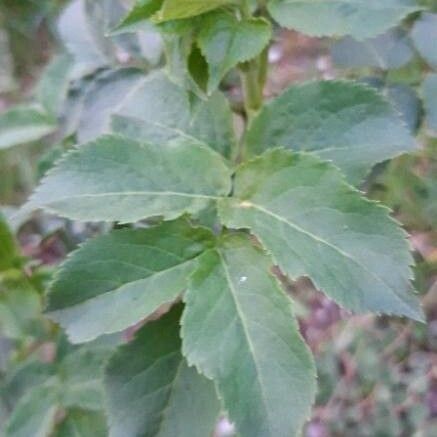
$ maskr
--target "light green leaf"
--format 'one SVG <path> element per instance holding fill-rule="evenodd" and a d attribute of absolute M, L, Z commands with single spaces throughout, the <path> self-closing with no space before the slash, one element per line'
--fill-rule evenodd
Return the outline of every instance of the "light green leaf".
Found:
<path fill-rule="evenodd" d="M 69 76 L 73 65 L 72 58 L 68 55 L 65 54 L 56 56 L 47 67 L 37 87 L 36 96 L 39 102 L 48 113 L 54 116 L 58 115 L 62 106 L 62 105 L 66 98 L 69 85 Z"/>
<path fill-rule="evenodd" d="M 90 437 L 90 433 L 92 433 L 92 437 L 107 437 L 108 433 L 104 414 L 96 412 L 84 411 L 79 409 L 69 410 L 66 418 L 59 426 L 54 435 L 54 437 Z"/>
<path fill-rule="evenodd" d="M 58 410 L 58 391 L 52 383 L 48 383 L 31 389 L 18 403 L 7 423 L 5 437 L 46 437 L 50 435 L 55 425 L 55 417 Z"/>
<path fill-rule="evenodd" d="M 233 14 L 224 12 L 216 12 L 208 15 L 204 18 L 198 38 L 198 44 L 209 65 L 209 69 L 208 92 L 211 93 L 218 88 L 220 82 L 227 73 L 239 63 L 247 61 L 257 56 L 268 44 L 272 33 L 270 23 L 264 19 L 260 18 L 252 18 L 239 21 Z"/>
<path fill-rule="evenodd" d="M 173 83 L 162 71 L 149 76 L 129 93 L 113 117 L 112 127 L 114 132 L 133 138 L 159 145 L 164 144 L 174 139 L 185 138 L 191 141 L 204 143 L 228 158 L 231 154 L 232 147 L 235 141 L 232 122 L 232 114 L 228 102 L 221 93 L 215 93 L 207 100 L 202 100 L 189 94 L 185 89 Z"/>
<path fill-rule="evenodd" d="M 268 4 L 269 11 L 275 20 L 284 27 L 290 28 L 312 36 L 339 36 L 350 35 L 358 39 L 370 38 L 378 35 L 399 23 L 405 16 L 421 8 L 414 0 L 270 0 Z"/>
<path fill-rule="evenodd" d="M 99 35 L 100 27 L 92 13 L 93 5 L 85 0 L 72 0 L 63 11 L 59 18 L 57 28 L 61 39 L 65 47 L 74 59 L 75 63 L 74 67 L 71 73 L 71 78 L 78 78 L 110 63 L 111 53 L 111 46 L 108 40 L 104 40 L 103 35 Z"/>
<path fill-rule="evenodd" d="M 331 54 L 334 62 L 338 67 L 355 68 L 373 67 L 385 70 L 400 68 L 411 60 L 414 56 L 414 52 L 406 35 L 401 29 L 396 28 L 374 38 L 358 41 L 351 37 L 345 37 L 335 43 L 331 49 Z"/>
<path fill-rule="evenodd" d="M 437 39 L 437 14 L 429 13 L 424 13 L 414 24 L 411 35 L 415 45 L 421 55 L 431 67 L 437 68 L 437 49 L 435 42 Z"/>
<path fill-rule="evenodd" d="M 188 367 L 180 352 L 181 342 L 179 336 L 179 320 L 181 309 L 179 305 L 159 320 L 142 327 L 133 342 L 120 348 L 111 358 L 106 369 L 105 384 L 111 437 L 139 436 L 148 437 L 203 437 L 211 435 L 220 409 L 213 383 L 198 374 L 195 369 Z"/>
<path fill-rule="evenodd" d="M 411 134 L 397 113 L 385 99 L 373 89 L 363 84 L 345 81 L 321 81 L 308 83 L 291 87 L 280 96 L 268 103 L 254 120 L 247 134 L 246 143 L 250 155 L 258 154 L 271 147 L 285 147 L 293 149 L 314 152 L 323 159 L 332 160 L 347 176 L 352 183 L 359 184 L 374 164 L 415 149 L 416 145 Z"/>
<path fill-rule="evenodd" d="M 423 83 L 422 87 L 422 92 L 424 100 L 427 127 L 432 135 L 437 136 L 437 73 L 431 73 L 433 74 L 428 74 Z"/>
<path fill-rule="evenodd" d="M 128 33 L 135 32 L 139 31 L 144 29 L 145 23 L 147 23 L 153 14 L 154 14 L 162 7 L 163 0 L 136 0 L 136 1 L 133 7 L 112 32 L 112 34 Z"/>
<path fill-rule="evenodd" d="M 18 252 L 15 240 L 6 220 L 0 211 L 0 273 L 11 268 L 15 267 Z"/>
<path fill-rule="evenodd" d="M 57 126 L 56 120 L 51 116 L 42 111 L 40 108 L 28 106 L 18 106 L 0 114 L 0 150 L 9 148 L 16 145 L 27 143 L 38 140 L 56 130 Z"/>
<path fill-rule="evenodd" d="M 76 342 L 88 341 L 102 334 L 120 331 L 140 321 L 150 315 L 162 305 L 174 301 L 186 287 L 186 281 L 193 268 L 192 259 L 213 243 L 211 234 L 205 230 L 191 228 L 184 219 L 174 222 L 169 222 L 147 229 L 134 229 L 117 230 L 89 241 L 71 256 L 63 265 L 50 290 L 48 309 L 50 317 L 57 321 L 66 329 L 71 341 Z"/>
<path fill-rule="evenodd" d="M 164 0 L 161 10 L 155 14 L 155 19 L 160 22 L 185 18 L 194 17 L 229 4 L 235 3 L 235 0 L 207 0 L 209 1 L 201 0 Z"/>
<path fill-rule="evenodd" d="M 295 436 L 309 415 L 315 394 L 315 369 L 311 355 L 300 335 L 291 307 L 291 302 L 270 273 L 271 264 L 269 258 L 253 246 L 245 236 L 228 236 L 222 247 L 208 251 L 199 258 L 198 270 L 193 275 L 184 299 L 186 304 L 182 322 L 183 352 L 189 364 L 194 364 L 202 374 L 215 380 L 220 395 L 231 420 L 235 422 L 238 432 L 244 437 Z"/>
<path fill-rule="evenodd" d="M 27 209 L 42 208 L 59 215 L 83 221 L 117 221 L 125 223 L 134 222 L 151 216 L 162 216 L 169 221 L 183 214 L 198 212 L 219 196 L 228 194 L 230 190 L 230 181 L 229 170 L 220 156 L 210 149 L 190 142 L 181 142 L 160 146 L 139 143 L 122 137 L 107 135 L 71 151 L 49 172 L 26 206 Z"/>
<path fill-rule="evenodd" d="M 235 228 L 248 228 L 259 238 L 266 249 L 271 252 L 276 264 L 293 279 L 303 276 L 309 276 L 314 284 L 342 306 L 356 312 L 372 311 L 406 316 L 420 321 L 424 318 L 417 299 L 412 293 L 411 279 L 412 272 L 410 267 L 413 263 L 405 233 L 389 216 L 388 209 L 361 197 L 360 193 L 345 183 L 341 174 L 336 168 L 312 155 L 295 154 L 282 150 L 272 150 L 244 165 L 237 171 L 234 190 L 236 197 L 223 200 L 219 205 L 219 213 L 227 226 Z"/>
<path fill-rule="evenodd" d="M 85 96 L 79 125 L 77 135 L 78 142 L 82 143 L 94 140 L 99 136 L 110 131 L 110 119 L 112 114 L 130 91 L 144 78 L 144 74 L 141 70 L 133 68 L 121 68 L 112 70 L 97 77 L 88 90 Z"/>

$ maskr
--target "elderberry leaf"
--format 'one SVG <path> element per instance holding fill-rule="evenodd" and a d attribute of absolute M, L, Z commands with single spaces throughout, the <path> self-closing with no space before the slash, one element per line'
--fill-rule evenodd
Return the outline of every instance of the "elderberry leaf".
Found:
<path fill-rule="evenodd" d="M 220 155 L 208 148 L 187 140 L 161 146 L 141 143 L 118 136 L 105 135 L 95 141 L 83 145 L 66 154 L 46 176 L 29 201 L 25 209 L 42 208 L 50 212 L 73 219 L 85 221 L 118 221 L 124 223 L 134 222 L 151 216 L 161 216 L 168 220 L 174 219 L 186 213 L 195 213 L 203 209 L 219 196 L 228 194 L 230 190 L 230 181 L 229 170 Z"/>
<path fill-rule="evenodd" d="M 221 246 L 207 251 L 199 258 L 198 268 L 192 277 L 184 299 L 186 305 L 182 320 L 183 352 L 189 364 L 194 364 L 201 373 L 215 381 L 218 391 L 231 420 L 235 423 L 239 434 L 244 437 L 269 437 L 297 435 L 304 422 L 309 416 L 315 393 L 315 369 L 311 354 L 302 339 L 292 309 L 292 304 L 270 272 L 271 263 L 268 257 L 252 245 L 246 236 L 234 235 L 225 237 Z"/>
<path fill-rule="evenodd" d="M 77 342 L 89 341 L 101 335 L 120 331 L 144 319 L 164 304 L 174 301 L 186 287 L 187 279 L 193 268 L 193 258 L 213 244 L 212 234 L 205 230 L 191 228 L 184 219 L 173 222 L 167 222 L 157 226 L 145 229 L 129 229 L 117 230 L 89 241 L 74 253 L 63 265 L 50 289 L 48 306 L 49 316 L 65 328 L 71 341 Z"/>
<path fill-rule="evenodd" d="M 416 320 L 423 320 L 423 315 L 418 301 L 412 293 L 411 283 L 413 258 L 410 253 L 406 234 L 390 216 L 388 209 L 366 199 L 346 183 L 341 173 L 332 165 L 308 154 L 296 154 L 279 148 L 268 152 L 252 161 L 242 165 L 236 173 L 234 191 L 235 198 L 224 199 L 219 204 L 219 213 L 224 224 L 229 227 L 250 229 L 260 240 L 282 271 L 294 279 L 303 276 L 308 276 L 318 288 L 345 308 L 360 313 L 368 311 L 406 316 Z"/>
<path fill-rule="evenodd" d="M 312 36 L 341 36 L 350 35 L 357 39 L 371 38 L 380 34 L 399 23 L 402 19 L 411 13 L 422 8 L 413 0 L 290 0 L 269 0 L 268 9 L 272 16 L 281 26 L 299 31 Z"/>
<path fill-rule="evenodd" d="M 270 23 L 264 19 L 260 18 L 254 18 L 239 20 L 232 14 L 224 12 L 210 13 L 203 19 L 201 29 L 198 38 L 198 44 L 209 65 L 208 93 L 212 93 L 218 87 L 220 82 L 227 73 L 239 63 L 247 61 L 257 56 L 267 45 L 271 37 L 272 32 Z"/>
<path fill-rule="evenodd" d="M 220 410 L 220 406 L 213 383 L 197 373 L 196 369 L 188 367 L 180 352 L 179 321 L 181 309 L 179 305 L 159 320 L 146 325 L 136 334 L 136 338 L 129 344 L 123 346 L 110 358 L 105 374 L 105 386 L 107 398 L 110 437 L 138 436 L 149 437 L 166 437 L 170 436 L 187 437 L 204 437 L 212 434 Z"/>
<path fill-rule="evenodd" d="M 312 151 L 323 159 L 333 161 L 347 176 L 349 181 L 358 185 L 376 163 L 392 158 L 400 154 L 414 150 L 416 146 L 414 139 L 397 112 L 377 91 L 365 85 L 349 81 L 317 81 L 291 87 L 281 95 L 265 105 L 250 127 L 245 140 L 249 155 L 261 154 L 266 148 L 284 147 L 299 151 Z"/>
<path fill-rule="evenodd" d="M 235 3 L 235 0 L 207 0 L 209 1 L 201 0 L 164 0 L 162 7 L 155 15 L 156 21 L 161 22 L 197 16 L 229 4 Z"/>

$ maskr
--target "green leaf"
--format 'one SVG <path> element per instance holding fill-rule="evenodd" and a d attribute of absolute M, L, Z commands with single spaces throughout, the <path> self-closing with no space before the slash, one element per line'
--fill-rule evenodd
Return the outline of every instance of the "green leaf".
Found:
<path fill-rule="evenodd" d="M 140 321 L 150 315 L 162 305 L 174 301 L 186 287 L 186 281 L 193 268 L 192 259 L 213 243 L 212 236 L 207 230 L 191 228 L 184 219 L 174 222 L 169 222 L 147 229 L 134 229 L 117 230 L 89 241 L 72 255 L 63 265 L 50 289 L 48 306 L 49 316 L 58 322 L 66 329 L 71 341 L 76 342 L 88 341 L 102 334 L 120 331 Z"/>
<path fill-rule="evenodd" d="M 67 355 L 59 365 L 59 373 L 61 377 L 62 388 L 60 391 L 60 402 L 63 408 L 75 407 L 90 410 L 97 411 L 103 409 L 103 366 L 111 351 L 109 348 L 102 348 L 94 347 L 89 349 L 84 347 L 78 349 Z"/>
<path fill-rule="evenodd" d="M 6 220 L 0 212 L 0 273 L 11 268 L 15 267 L 16 261 L 18 255 L 18 251 L 15 239 L 10 229 Z"/>
<path fill-rule="evenodd" d="M 50 212 L 73 219 L 85 221 L 117 221 L 125 223 L 134 222 L 151 216 L 162 216 L 169 221 L 185 213 L 194 213 L 203 209 L 218 196 L 227 195 L 230 190 L 229 170 L 220 156 L 210 149 L 187 141 L 160 146 L 139 143 L 122 137 L 108 135 L 86 144 L 68 153 L 47 175 L 28 203 L 25 209 L 43 208 Z"/>
<path fill-rule="evenodd" d="M 101 67 L 109 65 L 111 56 L 111 46 L 108 40 L 106 40 L 99 34 L 100 28 L 100 24 L 92 12 L 93 5 L 85 0 L 72 0 L 63 11 L 59 18 L 57 27 L 59 35 L 66 49 L 73 57 L 75 64 L 71 73 L 72 78 L 77 78 L 90 73 Z"/>
<path fill-rule="evenodd" d="M 370 38 L 378 35 L 399 23 L 405 16 L 422 8 L 413 0 L 294 0 L 269 0 L 268 9 L 273 18 L 282 26 L 299 31 L 312 36 L 339 36 L 350 35 L 358 39 Z"/>
<path fill-rule="evenodd" d="M 155 15 L 156 21 L 160 22 L 197 16 L 210 11 L 229 4 L 235 3 L 235 0 L 207 0 L 209 1 L 201 0 L 164 0 L 161 10 Z"/>
<path fill-rule="evenodd" d="M 271 437 L 296 435 L 309 415 L 315 394 L 315 369 L 311 355 L 300 335 L 291 308 L 291 302 L 280 288 L 276 280 L 270 273 L 271 262 L 260 250 L 253 247 L 245 236 L 228 236 L 221 247 L 208 251 L 199 258 L 198 270 L 193 275 L 184 299 L 186 304 L 182 322 L 183 353 L 189 364 L 194 364 L 202 374 L 215 380 L 220 395 L 231 420 L 236 424 L 238 432 L 244 437 Z"/>
<path fill-rule="evenodd" d="M 408 63 L 414 57 L 414 52 L 406 35 L 401 29 L 396 28 L 374 38 L 358 41 L 351 37 L 345 37 L 338 41 L 331 47 L 331 54 L 334 62 L 338 67 L 355 68 L 373 67 L 385 70 L 399 68 Z"/>
<path fill-rule="evenodd" d="M 94 140 L 102 134 L 110 132 L 110 120 L 112 115 L 128 93 L 137 86 L 140 81 L 144 78 L 144 74 L 141 70 L 133 68 L 120 68 L 106 72 L 97 77 L 88 90 L 84 99 L 84 107 L 80 119 L 77 135 L 78 142 L 82 143 Z"/>
<path fill-rule="evenodd" d="M 0 150 L 9 148 L 16 145 L 27 143 L 38 140 L 56 130 L 57 126 L 56 120 L 51 116 L 47 114 L 37 107 L 25 106 L 18 106 L 0 114 Z"/>
<path fill-rule="evenodd" d="M 136 0 L 134 6 L 111 33 L 114 34 L 127 33 L 136 32 L 144 29 L 144 25 L 148 22 L 152 15 L 156 13 L 162 6 L 163 0 Z"/>
<path fill-rule="evenodd" d="M 162 71 L 149 76 L 131 91 L 114 115 L 112 125 L 113 131 L 131 138 L 160 145 L 176 138 L 186 138 L 191 141 L 204 143 L 228 158 L 231 154 L 232 147 L 235 141 L 232 122 L 232 114 L 228 102 L 221 93 L 214 93 L 208 100 L 202 100 L 189 94 L 185 89 L 173 83 Z"/>
<path fill-rule="evenodd" d="M 139 436 L 148 437 L 203 437 L 211 435 L 220 410 L 220 406 L 212 383 L 197 373 L 195 369 L 188 367 L 180 352 L 181 342 L 179 336 L 179 320 L 181 309 L 179 305 L 159 320 L 146 325 L 138 332 L 134 341 L 122 347 L 111 357 L 106 370 L 105 384 L 111 437 Z"/>
<path fill-rule="evenodd" d="M 314 152 L 322 158 L 333 161 L 339 168 L 345 172 L 349 180 L 355 184 L 359 184 L 374 164 L 415 149 L 416 145 L 411 134 L 397 113 L 385 99 L 374 90 L 363 84 L 345 81 L 319 81 L 291 87 L 280 96 L 268 103 L 254 120 L 246 136 L 246 146 L 250 155 L 262 153 L 267 148 L 280 146 L 300 150 Z"/>
<path fill-rule="evenodd" d="M 424 101 L 426 116 L 426 120 L 427 126 L 429 130 L 432 135 L 437 136 L 437 73 L 431 73 L 433 74 L 428 74 L 424 81 L 422 86 L 422 90 Z"/>
<path fill-rule="evenodd" d="M 35 321 L 40 314 L 41 310 L 41 303 L 39 295 L 26 278 L 23 278 L 21 272 L 15 270 L 11 270 L 2 275 L 0 273 L 0 334 L 8 338 L 19 339 L 25 336 L 32 335 Z"/>
<path fill-rule="evenodd" d="M 434 42 L 437 40 L 437 14 L 425 13 L 414 23 L 411 33 L 412 38 L 415 45 L 421 55 L 431 67 L 437 68 L 437 49 Z"/>
<path fill-rule="evenodd" d="M 5 437 L 46 437 L 50 435 L 55 425 L 55 417 L 58 410 L 57 399 L 58 401 L 58 393 L 55 386 L 51 383 L 33 388 L 19 401 L 7 423 Z"/>
<path fill-rule="evenodd" d="M 271 24 L 263 18 L 257 18 L 245 19 L 240 21 L 232 14 L 224 12 L 218 12 L 207 15 L 202 22 L 201 28 L 198 38 L 198 44 L 209 65 L 209 69 L 208 92 L 211 93 L 216 90 L 224 76 L 239 63 L 247 61 L 257 56 L 268 44 L 272 35 Z"/>
<path fill-rule="evenodd" d="M 291 153 L 280 149 L 270 151 L 239 168 L 235 177 L 234 198 L 224 199 L 219 203 L 219 212 L 226 226 L 237 228 L 248 228 L 259 238 L 266 249 L 271 252 L 276 264 L 293 279 L 303 276 L 309 276 L 314 284 L 342 306 L 356 312 L 374 311 L 406 316 L 418 320 L 424 320 L 417 298 L 412 294 L 411 278 L 412 272 L 410 267 L 413 263 L 405 233 L 389 215 L 388 209 L 361 197 L 360 193 L 345 183 L 341 174 L 336 168 L 312 155 Z"/>
<path fill-rule="evenodd" d="M 86 411 L 78 409 L 75 409 L 68 412 L 66 419 L 60 424 L 53 437 L 90 437 L 90 433 L 92 433 L 92 437 L 107 437 L 108 434 L 106 424 L 105 417 L 102 413 Z"/>
<path fill-rule="evenodd" d="M 63 54 L 55 57 L 47 67 L 37 87 L 36 96 L 39 102 L 48 113 L 54 116 L 58 115 L 66 98 L 69 85 L 69 77 L 73 64 L 72 59 L 69 55 Z"/>

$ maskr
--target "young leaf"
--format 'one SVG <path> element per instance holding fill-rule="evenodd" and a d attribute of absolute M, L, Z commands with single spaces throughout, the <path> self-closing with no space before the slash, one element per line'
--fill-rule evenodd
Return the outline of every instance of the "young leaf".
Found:
<path fill-rule="evenodd" d="M 143 29 L 146 22 L 148 22 L 152 15 L 156 13 L 162 6 L 163 0 L 136 0 L 135 4 L 129 12 L 118 25 L 111 33 L 115 34 L 136 32 Z"/>
<path fill-rule="evenodd" d="M 299 31 L 312 36 L 339 36 L 350 35 L 357 39 L 364 39 L 374 37 L 394 26 L 409 14 L 421 8 L 414 0 L 294 0 L 270 0 L 268 4 L 269 11 L 273 18 L 282 26 Z"/>
<path fill-rule="evenodd" d="M 169 222 L 147 229 L 133 229 L 117 230 L 89 241 L 71 256 L 64 264 L 50 289 L 48 306 L 49 316 L 58 322 L 66 329 L 71 341 L 76 342 L 89 341 L 102 334 L 120 331 L 147 317 L 162 305 L 174 301 L 186 287 L 186 281 L 193 268 L 192 259 L 212 244 L 212 237 L 207 230 L 191 228 L 184 219 L 174 222 Z"/>
<path fill-rule="evenodd" d="M 331 49 L 331 54 L 334 62 L 337 66 L 349 68 L 359 68 L 372 67 L 386 70 L 399 68 L 406 64 L 413 58 L 414 54 L 411 44 L 406 35 L 401 29 L 396 28 L 374 38 L 358 41 L 351 37 L 345 37 L 335 43 Z"/>
<path fill-rule="evenodd" d="M 139 435 L 146 437 L 203 437 L 211 435 L 220 410 L 213 383 L 198 374 L 195 369 L 188 367 L 180 352 L 181 342 L 179 336 L 179 320 L 181 309 L 179 305 L 159 320 L 146 325 L 138 332 L 133 342 L 121 347 L 111 358 L 106 369 L 105 384 L 111 437 L 119 437 Z"/>
<path fill-rule="evenodd" d="M 0 211 L 0 273 L 11 268 L 15 267 L 15 262 L 18 255 L 17 247 L 14 236 L 10 230 L 5 218 Z"/>
<path fill-rule="evenodd" d="M 211 93 L 216 89 L 223 78 L 229 71 L 239 63 L 247 61 L 257 56 L 267 45 L 271 37 L 271 26 L 269 22 L 261 18 L 257 18 L 245 19 L 240 21 L 232 14 L 224 12 L 210 13 L 203 19 L 201 29 L 198 38 L 198 44 L 209 65 L 209 69 L 208 92 Z"/>
<path fill-rule="evenodd" d="M 86 411 L 78 409 L 69 410 L 66 418 L 59 426 L 54 435 L 54 437 L 89 437 L 91 431 L 93 437 L 107 437 L 108 434 L 106 424 L 105 417 L 102 413 Z"/>
<path fill-rule="evenodd" d="M 57 124 L 55 119 L 37 107 L 20 106 L 11 109 L 1 114 L 0 115 L 0 150 L 9 148 L 13 146 L 38 140 L 56 130 Z"/>
<path fill-rule="evenodd" d="M 424 13 L 414 24 L 411 35 L 415 45 L 421 55 L 432 68 L 437 68 L 437 51 L 435 46 L 435 42 L 437 39 L 437 13 Z"/>
<path fill-rule="evenodd" d="M 151 216 L 162 216 L 166 219 L 171 220 L 185 213 L 198 212 L 219 196 L 228 194 L 230 190 L 229 170 L 220 156 L 208 148 L 186 141 L 160 146 L 139 143 L 122 137 L 107 135 L 70 152 L 49 172 L 29 201 L 27 208 L 42 208 L 65 217 L 86 221 L 117 221 L 125 223 L 134 222 Z"/>
<path fill-rule="evenodd" d="M 67 94 L 69 82 L 69 75 L 71 71 L 73 63 L 72 59 L 69 55 L 63 54 L 55 57 L 50 63 L 46 69 L 37 87 L 36 96 L 40 103 L 48 113 L 54 116 L 58 115 L 60 111 Z"/>
<path fill-rule="evenodd" d="M 389 217 L 388 210 L 360 196 L 359 192 L 346 184 L 340 172 L 333 166 L 311 155 L 295 154 L 280 149 L 270 151 L 248 163 L 241 166 L 236 175 L 234 192 L 235 197 L 222 200 L 219 205 L 219 212 L 224 223 L 229 227 L 250 229 L 271 253 L 277 265 L 292 278 L 308 275 L 316 286 L 341 305 L 356 312 L 372 311 L 406 316 L 421 321 L 423 317 L 417 298 L 411 293 L 411 267 L 413 261 L 404 231 Z"/>
<path fill-rule="evenodd" d="M 221 93 L 215 93 L 206 101 L 192 96 L 182 87 L 174 83 L 162 71 L 149 76 L 130 92 L 113 116 L 112 128 L 114 132 L 133 138 L 159 145 L 164 144 L 175 138 L 185 138 L 206 144 L 226 157 L 230 158 L 232 147 L 235 141 L 232 122 L 232 114 L 228 102 Z"/>
<path fill-rule="evenodd" d="M 437 136 L 437 73 L 431 73 L 433 74 L 428 74 L 423 83 L 423 92 L 424 104 L 426 112 L 426 120 L 427 126 L 429 130 L 432 135 Z"/>
<path fill-rule="evenodd" d="M 287 147 L 296 150 L 312 151 L 324 159 L 331 160 L 345 172 L 350 182 L 358 185 L 374 164 L 415 149 L 416 145 L 413 138 L 395 110 L 374 90 L 365 85 L 346 81 L 322 81 L 293 86 L 263 108 L 250 127 L 245 140 L 250 155 L 258 154 L 270 147 Z"/>
<path fill-rule="evenodd" d="M 252 246 L 247 237 L 229 236 L 222 247 L 208 251 L 199 258 L 198 269 L 193 276 L 185 297 L 186 305 L 182 321 L 183 352 L 189 364 L 194 364 L 200 372 L 215 380 L 218 390 L 231 419 L 236 425 L 239 435 L 246 437 L 271 437 L 296 435 L 309 414 L 315 393 L 315 370 L 311 355 L 300 335 L 291 308 L 291 302 L 270 273 L 271 264 L 269 258 Z"/>
<path fill-rule="evenodd" d="M 201 0 L 164 0 L 161 10 L 156 13 L 155 17 L 156 21 L 160 22 L 192 17 L 199 15 L 229 4 L 235 3 L 235 0 L 207 0 L 209 1 Z"/>

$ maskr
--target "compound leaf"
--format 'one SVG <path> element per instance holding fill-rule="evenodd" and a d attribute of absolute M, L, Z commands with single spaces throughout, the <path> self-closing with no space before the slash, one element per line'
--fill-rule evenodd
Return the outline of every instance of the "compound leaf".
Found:
<path fill-rule="evenodd" d="M 60 323 L 66 330 L 72 342 L 81 342 L 91 340 L 102 334 L 120 331 L 138 322 L 151 314 L 162 305 L 173 301 L 185 289 L 187 279 L 193 268 L 192 259 L 213 243 L 211 234 L 205 230 L 191 228 L 185 220 L 180 220 L 145 229 L 131 229 L 117 230 L 89 241 L 69 258 L 62 267 L 50 290 L 48 309 L 50 317 Z"/>
<path fill-rule="evenodd" d="M 27 143 L 38 140 L 47 135 L 55 131 L 57 127 L 56 119 L 39 108 L 30 106 L 18 106 L 0 114 L 0 150 L 9 148 L 21 144 Z"/>
<path fill-rule="evenodd" d="M 268 152 L 239 168 L 235 180 L 235 198 L 223 199 L 219 205 L 219 212 L 224 223 L 229 227 L 250 229 L 271 253 L 277 265 L 291 277 L 309 276 L 316 286 L 341 305 L 356 312 L 372 311 L 406 316 L 421 321 L 423 317 L 417 298 L 411 293 L 412 289 L 410 281 L 412 260 L 405 232 L 389 216 L 387 209 L 362 197 L 359 192 L 346 184 L 341 174 L 336 168 L 312 155 L 295 154 L 279 149 Z"/>
<path fill-rule="evenodd" d="M 133 342 L 120 348 L 111 358 L 106 369 L 105 384 L 111 437 L 119 437 L 139 435 L 146 437 L 166 437 L 170 436 L 187 437 L 203 437 L 211 435 L 220 410 L 220 406 L 213 383 L 197 373 L 196 369 L 188 367 L 180 352 L 181 342 L 179 336 L 179 321 L 181 309 L 179 305 L 159 320 L 146 325 L 138 332 Z"/>
<path fill-rule="evenodd" d="M 269 13 L 281 26 L 293 29 L 312 36 L 339 36 L 350 35 L 358 39 L 370 38 L 382 33 L 398 23 L 409 14 L 420 9 L 415 0 L 290 0 L 270 0 L 268 4 Z"/>
<path fill-rule="evenodd" d="M 394 109 L 378 92 L 365 85 L 346 81 L 319 81 L 291 87 L 280 96 L 268 103 L 254 120 L 246 136 L 246 143 L 249 154 L 259 154 L 268 147 L 286 147 L 298 150 L 314 152 L 322 158 L 333 162 L 348 175 L 348 180 L 358 185 L 374 164 L 415 149 L 416 145 L 410 132 Z"/>
<path fill-rule="evenodd" d="M 202 100 L 189 94 L 185 89 L 171 81 L 164 73 L 158 72 L 149 76 L 130 92 L 113 116 L 112 127 L 113 131 L 131 138 L 160 145 L 177 138 L 185 138 L 191 141 L 204 143 L 229 159 L 235 139 L 232 121 L 232 113 L 225 97 L 221 93 L 216 92 L 206 100 Z"/>
<path fill-rule="evenodd" d="M 185 213 L 194 213 L 200 211 L 218 196 L 228 194 L 230 189 L 229 171 L 222 158 L 209 148 L 186 141 L 160 146 L 139 143 L 122 137 L 107 135 L 71 151 L 49 172 L 29 201 L 27 208 L 43 208 L 51 212 L 74 219 L 86 221 L 117 221 L 127 223 L 153 216 L 162 216 L 167 220 L 173 219 Z"/>
<path fill-rule="evenodd" d="M 209 69 L 208 92 L 211 93 L 216 89 L 223 78 L 229 71 L 239 63 L 247 61 L 258 55 L 267 45 L 271 37 L 271 24 L 262 18 L 257 18 L 245 19 L 240 21 L 232 14 L 223 12 L 218 12 L 207 15 L 202 22 L 202 27 L 198 37 L 198 44 L 209 65 Z"/>
<path fill-rule="evenodd" d="M 291 308 L 291 303 L 269 271 L 271 267 L 270 259 L 252 245 L 246 236 L 229 236 L 220 247 L 206 252 L 199 259 L 198 269 L 193 275 L 184 299 L 186 304 L 182 321 L 183 352 L 189 364 L 194 364 L 202 374 L 215 380 L 221 398 L 230 418 L 236 425 L 238 432 L 244 437 L 258 437 L 296 435 L 309 415 L 315 392 L 315 370 L 311 355 L 300 335 Z"/>

